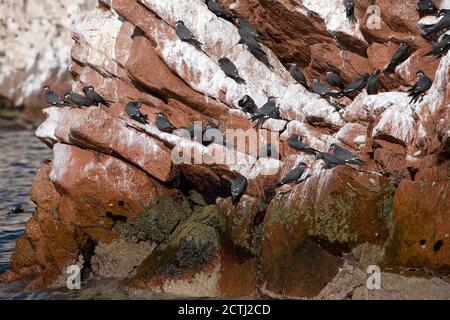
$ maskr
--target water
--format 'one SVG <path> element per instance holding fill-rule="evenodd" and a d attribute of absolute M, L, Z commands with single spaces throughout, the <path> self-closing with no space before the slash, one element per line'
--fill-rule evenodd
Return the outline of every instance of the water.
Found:
<path fill-rule="evenodd" d="M 0 274 L 8 268 L 10 257 L 15 247 L 15 243 L 17 239 L 23 232 L 26 223 L 34 211 L 35 205 L 31 202 L 29 194 L 32 182 L 37 172 L 43 161 L 52 157 L 52 152 L 46 145 L 37 139 L 32 131 L 4 131 L 0 130 Z M 11 207 L 15 206 L 20 204 L 25 212 L 17 214 L 9 214 Z"/>

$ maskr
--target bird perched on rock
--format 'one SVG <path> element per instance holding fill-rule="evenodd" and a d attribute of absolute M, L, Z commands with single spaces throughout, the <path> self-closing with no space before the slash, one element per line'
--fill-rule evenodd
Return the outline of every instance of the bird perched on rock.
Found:
<path fill-rule="evenodd" d="M 365 73 L 359 77 L 345 88 L 345 89 L 340 92 L 340 95 L 346 96 L 351 93 L 354 92 L 359 91 L 365 88 L 369 75 L 368 73 Z"/>
<path fill-rule="evenodd" d="M 256 128 L 260 128 L 268 119 L 279 119 L 280 117 L 279 109 L 276 105 L 274 97 L 269 97 L 267 102 L 259 109 L 255 112 L 253 114 L 250 118 L 251 121 L 257 120 L 257 122 L 255 126 Z"/>
<path fill-rule="evenodd" d="M 331 88 L 326 85 L 321 83 L 318 78 L 314 78 L 313 80 L 312 91 L 322 96 L 338 97 L 338 93 L 333 91 L 332 90 Z"/>
<path fill-rule="evenodd" d="M 438 12 L 438 16 L 442 17 L 438 22 L 430 26 L 424 26 L 423 29 L 424 30 L 426 34 L 425 35 L 426 38 L 430 38 L 432 39 L 437 37 L 443 32 L 444 32 L 450 28 L 450 9 L 440 9 Z"/>
<path fill-rule="evenodd" d="M 384 71 L 385 74 L 388 75 L 392 74 L 397 66 L 403 62 L 409 57 L 410 53 L 409 46 L 405 43 L 401 43 L 399 47 L 394 54 L 391 59 L 390 62 Z"/>
<path fill-rule="evenodd" d="M 131 119 L 143 124 L 148 124 L 148 115 L 146 115 L 140 112 L 141 104 L 140 102 L 129 102 L 125 107 L 125 111 Z"/>
<path fill-rule="evenodd" d="M 328 70 L 326 74 L 326 79 L 328 83 L 329 84 L 334 87 L 339 87 L 337 88 L 343 89 L 345 88 L 345 84 L 344 82 L 337 72 L 332 70 Z"/>
<path fill-rule="evenodd" d="M 347 164 L 363 165 L 366 163 L 358 157 L 359 156 L 353 154 L 347 150 L 334 143 L 329 146 L 332 150 L 337 159 L 346 163 Z"/>
<path fill-rule="evenodd" d="M 355 4 L 354 0 L 344 0 L 344 4 L 346 11 L 346 16 L 349 20 L 349 21 L 353 23 L 356 22 L 356 18 L 354 14 Z"/>
<path fill-rule="evenodd" d="M 156 127 L 161 131 L 164 132 L 169 133 L 173 133 L 173 131 L 177 129 L 176 127 L 172 125 L 162 112 L 159 112 L 156 117 L 155 122 Z"/>
<path fill-rule="evenodd" d="M 318 151 L 309 146 L 305 143 L 304 143 L 299 135 L 295 134 L 293 134 L 293 135 L 289 137 L 287 141 L 289 146 L 297 150 L 308 154 L 315 155 Z"/>
<path fill-rule="evenodd" d="M 410 103 L 416 103 L 431 87 L 433 83 L 433 81 L 426 75 L 424 71 L 420 70 L 417 71 L 417 75 L 420 79 L 415 83 L 413 87 L 408 90 L 409 95 L 407 96 L 412 97 Z"/>
<path fill-rule="evenodd" d="M 419 0 L 417 4 L 416 9 L 418 12 L 420 17 L 421 17 L 428 15 L 434 15 L 436 14 L 438 10 L 437 8 L 434 4 L 432 0 Z"/>
<path fill-rule="evenodd" d="M 209 10 L 217 16 L 217 17 L 222 18 L 232 23 L 234 23 L 234 17 L 227 12 L 224 8 L 224 7 L 220 5 L 220 4 L 213 0 L 206 0 L 206 3 Z"/>
<path fill-rule="evenodd" d="M 369 77 L 367 81 L 366 88 L 367 94 L 369 95 L 373 95 L 377 94 L 379 90 L 380 84 L 378 77 L 379 76 L 381 71 L 378 69 L 376 69 Z"/>
<path fill-rule="evenodd" d="M 100 95 L 96 92 L 93 86 L 87 86 L 82 89 L 85 94 L 87 98 L 94 102 L 95 104 L 99 105 L 105 105 L 106 107 L 110 107 L 110 106 L 113 102 L 114 101 L 107 100 Z"/>
<path fill-rule="evenodd" d="M 241 175 L 236 178 L 236 179 L 232 181 L 231 186 L 231 196 L 233 205 L 235 205 L 238 203 L 245 192 L 247 188 L 248 184 L 248 182 L 247 178 Z"/>
<path fill-rule="evenodd" d="M 441 58 L 442 56 L 446 55 L 450 48 L 450 34 L 444 34 L 442 38 L 432 46 L 432 49 L 427 53 L 423 56 L 434 56 L 437 58 Z"/>
<path fill-rule="evenodd" d="M 317 158 L 315 159 L 320 159 L 324 161 L 325 163 L 325 169 L 329 169 L 342 164 L 345 164 L 345 161 L 339 160 L 335 154 L 333 153 L 320 152 L 316 152 L 315 157 Z"/>
<path fill-rule="evenodd" d="M 292 63 L 290 66 L 290 74 L 294 80 L 295 80 L 299 83 L 307 90 L 311 92 L 312 91 L 307 82 L 306 78 L 304 74 L 300 68 L 296 63 Z"/>
<path fill-rule="evenodd" d="M 25 212 L 21 205 L 19 204 L 20 205 L 16 205 L 12 207 L 8 213 L 9 214 L 17 214 Z"/>
<path fill-rule="evenodd" d="M 247 46 L 248 50 L 257 60 L 261 62 L 268 67 L 269 70 L 273 70 L 273 66 L 270 63 L 267 54 L 263 49 L 261 45 L 258 42 L 255 37 L 254 37 L 243 29 L 242 28 L 238 28 L 239 35 L 241 36 L 240 40 L 237 44 L 243 44 Z"/>
<path fill-rule="evenodd" d="M 89 107 L 93 105 L 95 103 L 87 97 L 76 93 L 70 92 L 72 93 L 66 93 L 64 97 L 66 101 L 68 101 L 80 107 Z"/>
<path fill-rule="evenodd" d="M 254 112 L 250 119 L 251 120 L 253 121 L 270 115 L 277 111 L 276 103 L 274 97 L 269 97 L 267 102 L 260 108 Z"/>
<path fill-rule="evenodd" d="M 254 101 L 249 95 L 245 95 L 242 99 L 238 101 L 239 108 L 240 106 L 244 112 L 251 113 L 255 113 L 257 110 L 258 109 Z"/>
<path fill-rule="evenodd" d="M 246 84 L 246 81 L 239 76 L 239 73 L 236 67 L 232 61 L 225 57 L 218 59 L 218 62 L 222 70 L 225 74 L 227 76 L 231 78 L 239 84 Z"/>
<path fill-rule="evenodd" d="M 202 43 L 198 41 L 189 29 L 185 26 L 184 22 L 180 20 L 176 22 L 176 29 L 175 31 L 180 40 L 187 42 L 194 46 L 197 50 L 202 51 Z"/>
<path fill-rule="evenodd" d="M 287 173 L 276 186 L 276 188 L 280 187 L 286 184 L 296 183 L 300 183 L 301 181 L 301 177 L 302 177 L 306 167 L 306 165 L 304 162 L 300 162 L 298 166 Z"/>
<path fill-rule="evenodd" d="M 257 40 L 260 40 L 261 37 L 256 30 L 248 21 L 241 17 L 237 17 L 235 21 L 239 29 L 240 29 L 245 33 L 253 37 Z"/>
<path fill-rule="evenodd" d="M 70 103 L 66 101 L 58 96 L 51 90 L 49 86 L 45 86 L 43 89 L 45 99 L 47 103 L 52 105 L 53 106 L 70 106 Z"/>

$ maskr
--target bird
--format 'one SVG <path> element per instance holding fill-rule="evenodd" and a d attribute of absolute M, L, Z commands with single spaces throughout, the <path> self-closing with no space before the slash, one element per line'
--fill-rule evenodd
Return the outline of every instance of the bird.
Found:
<path fill-rule="evenodd" d="M 248 21 L 241 17 L 237 17 L 235 21 L 238 28 L 242 30 L 245 33 L 253 37 L 258 40 L 262 37 L 258 34 L 258 33 Z"/>
<path fill-rule="evenodd" d="M 55 106 L 70 106 L 70 103 L 66 101 L 58 96 L 51 90 L 49 86 L 44 86 L 43 89 L 45 99 L 48 104 Z"/>
<path fill-rule="evenodd" d="M 273 70 L 273 66 L 270 63 L 267 54 L 262 48 L 262 47 L 258 42 L 255 37 L 241 28 L 238 28 L 238 32 L 241 38 L 240 39 L 238 43 L 239 44 L 243 44 L 247 46 L 249 52 L 258 60 L 267 66 L 269 70 Z"/>
<path fill-rule="evenodd" d="M 228 13 L 220 4 L 213 0 L 206 0 L 206 3 L 209 10 L 217 16 L 217 17 L 222 18 L 232 23 L 234 23 L 235 20 L 233 16 Z"/>
<path fill-rule="evenodd" d="M 365 73 L 359 77 L 354 81 L 348 85 L 347 87 L 340 92 L 340 95 L 346 96 L 351 93 L 353 92 L 362 90 L 366 85 L 369 75 L 368 73 Z"/>
<path fill-rule="evenodd" d="M 392 57 L 387 67 L 385 68 L 384 72 L 387 76 L 388 75 L 392 74 L 397 66 L 403 62 L 409 57 L 410 53 L 409 46 L 405 43 L 401 43 L 400 45 Z"/>
<path fill-rule="evenodd" d="M 66 93 L 64 97 L 65 100 L 70 102 L 80 107 L 89 107 L 93 105 L 94 103 L 92 100 L 87 97 L 76 93 L 70 92 L 71 93 Z"/>
<path fill-rule="evenodd" d="M 329 169 L 342 164 L 345 164 L 345 161 L 339 160 L 335 154 L 333 153 L 320 152 L 316 152 L 315 157 L 317 158 L 315 159 L 320 159 L 324 161 L 325 163 L 325 167 L 323 168 Z"/>
<path fill-rule="evenodd" d="M 417 4 L 416 9 L 418 12 L 420 17 L 421 17 L 428 15 L 434 15 L 436 14 L 438 10 L 437 8 L 434 4 L 432 0 L 419 0 Z"/>
<path fill-rule="evenodd" d="M 334 87 L 340 87 L 338 88 L 343 89 L 345 88 L 345 84 L 341 77 L 340 77 L 338 73 L 332 70 L 330 70 L 326 72 L 326 79 L 328 83 L 329 84 Z"/>
<path fill-rule="evenodd" d="M 431 50 L 423 56 L 434 56 L 437 58 L 439 58 L 445 55 L 446 55 L 450 48 L 450 34 L 444 34 L 440 41 L 437 42 L 433 45 Z"/>
<path fill-rule="evenodd" d="M 433 81 L 427 76 L 423 70 L 418 70 L 417 73 L 418 78 L 419 76 L 419 80 L 415 83 L 413 87 L 408 90 L 408 96 L 412 98 L 410 102 L 411 103 L 416 103 L 431 87 L 433 83 Z"/>
<path fill-rule="evenodd" d="M 305 89 L 311 92 L 312 91 L 307 82 L 306 78 L 304 74 L 300 68 L 296 63 L 291 63 L 290 65 L 290 69 L 289 71 L 292 78 L 302 85 Z"/>
<path fill-rule="evenodd" d="M 247 178 L 240 174 L 237 178 L 232 181 L 231 186 L 231 196 L 233 205 L 235 205 L 238 203 L 245 192 L 247 188 L 248 184 L 248 182 Z"/>
<path fill-rule="evenodd" d="M 180 20 L 176 22 L 176 29 L 175 31 L 177 36 L 183 41 L 189 43 L 194 46 L 197 50 L 202 51 L 201 47 L 203 44 L 197 40 L 190 30 L 186 27 L 183 21 Z"/>
<path fill-rule="evenodd" d="M 338 95 L 338 93 L 337 92 L 333 92 L 331 88 L 330 88 L 326 85 L 321 83 L 318 78 L 314 78 L 313 80 L 312 91 L 322 96 L 326 96 L 337 97 Z"/>
<path fill-rule="evenodd" d="M 162 112 L 159 112 L 156 117 L 155 122 L 156 127 L 157 127 L 160 131 L 168 133 L 173 133 L 173 131 L 177 129 L 175 126 L 170 123 L 170 122 Z"/>
<path fill-rule="evenodd" d="M 363 165 L 366 163 L 358 157 L 359 156 L 353 154 L 349 151 L 345 149 L 334 143 L 330 145 L 330 147 L 337 159 L 344 162 L 348 164 Z"/>
<path fill-rule="evenodd" d="M 10 212 L 9 210 L 8 214 L 17 214 L 25 212 L 21 205 L 19 204 L 20 205 L 16 205 L 12 207 L 11 206 Z"/>
<path fill-rule="evenodd" d="M 295 183 L 299 183 L 302 176 L 305 170 L 306 166 L 305 162 L 300 162 L 299 165 L 287 173 L 275 187 L 277 188 L 282 186 L 286 184 Z"/>
<path fill-rule="evenodd" d="M 240 106 L 244 112 L 250 113 L 252 114 L 258 110 L 257 106 L 254 101 L 249 95 L 245 95 L 242 99 L 238 101 L 239 108 Z"/>
<path fill-rule="evenodd" d="M 273 144 L 269 143 L 267 143 L 262 149 L 260 153 L 260 157 L 265 158 L 272 158 L 277 159 L 279 158 L 279 154 L 276 148 Z"/>
<path fill-rule="evenodd" d="M 425 32 L 425 37 L 428 38 L 434 38 L 438 36 L 443 32 L 450 28 L 450 9 L 440 9 L 438 12 L 438 16 L 442 17 L 438 22 L 430 26 L 424 26 L 423 28 Z"/>
<path fill-rule="evenodd" d="M 260 108 L 254 112 L 252 116 L 250 118 L 252 121 L 265 117 L 269 116 L 275 113 L 276 113 L 277 109 L 276 103 L 274 97 L 268 97 L 268 99 L 266 103 Z"/>
<path fill-rule="evenodd" d="M 110 107 L 111 104 L 115 102 L 108 100 L 107 100 L 100 95 L 96 92 L 93 86 L 87 86 L 82 89 L 88 99 L 89 99 L 98 105 L 103 105 L 107 107 Z"/>
<path fill-rule="evenodd" d="M 344 4 L 346 11 L 346 16 L 349 20 L 352 23 L 356 22 L 356 18 L 354 14 L 355 4 L 354 0 L 344 0 Z"/>
<path fill-rule="evenodd" d="M 140 112 L 141 104 L 140 102 L 129 102 L 125 107 L 125 111 L 131 119 L 143 124 L 148 124 L 148 116 Z"/>
<path fill-rule="evenodd" d="M 287 141 L 289 146 L 292 148 L 305 153 L 308 154 L 315 155 L 318 151 L 304 143 L 299 135 L 295 134 L 293 134 L 293 135 L 289 137 Z"/>
<path fill-rule="evenodd" d="M 231 78 L 239 84 L 246 84 L 246 81 L 239 76 L 239 73 L 236 67 L 232 61 L 225 57 L 223 57 L 218 60 L 218 62 L 222 70 L 225 74 L 227 76 Z"/>
<path fill-rule="evenodd" d="M 376 69 L 369 77 L 366 84 L 366 91 L 368 95 L 372 95 L 377 94 L 379 90 L 380 84 L 378 77 L 380 74 L 380 69 Z"/>

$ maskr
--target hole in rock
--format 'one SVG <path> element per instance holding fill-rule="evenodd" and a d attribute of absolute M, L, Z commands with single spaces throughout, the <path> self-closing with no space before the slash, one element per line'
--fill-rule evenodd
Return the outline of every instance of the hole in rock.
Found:
<path fill-rule="evenodd" d="M 440 240 L 436 241 L 435 245 L 434 243 L 433 249 L 435 252 L 439 251 L 443 244 L 444 243 L 443 240 Z"/>

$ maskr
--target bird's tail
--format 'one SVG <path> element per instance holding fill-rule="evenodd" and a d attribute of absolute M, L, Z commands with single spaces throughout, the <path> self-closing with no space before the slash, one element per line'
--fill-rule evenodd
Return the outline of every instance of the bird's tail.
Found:
<path fill-rule="evenodd" d="M 383 72 L 384 74 L 389 76 L 390 75 L 394 72 L 394 66 L 391 64 L 389 64 Z"/>
<path fill-rule="evenodd" d="M 190 41 L 189 39 L 189 43 L 190 43 L 198 50 L 203 52 L 203 50 L 201 46 L 204 45 L 201 42 L 195 39 L 191 39 Z"/>
<path fill-rule="evenodd" d="M 357 20 L 354 14 L 351 14 L 347 16 L 347 17 L 351 24 L 352 23 L 356 23 L 357 21 Z"/>
<path fill-rule="evenodd" d="M 238 84 L 242 84 L 246 85 L 247 84 L 246 80 L 245 80 L 242 78 L 238 76 L 238 77 L 233 78 Z"/>

